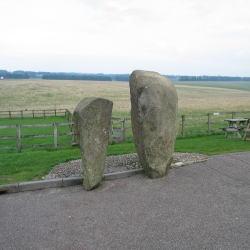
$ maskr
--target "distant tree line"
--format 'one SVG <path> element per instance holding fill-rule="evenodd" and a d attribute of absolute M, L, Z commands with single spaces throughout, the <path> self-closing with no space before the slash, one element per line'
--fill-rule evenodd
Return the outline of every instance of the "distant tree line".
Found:
<path fill-rule="evenodd" d="M 129 82 L 130 74 L 113 74 L 93 73 L 89 73 L 67 72 L 51 72 L 37 71 L 39 72 L 31 71 L 24 71 L 20 70 L 9 72 L 6 70 L 0 70 L 0 76 L 9 79 L 25 79 L 32 78 L 66 80 L 82 80 L 105 81 L 122 81 Z M 169 75 L 163 75 L 174 81 L 250 81 L 250 77 L 240 77 L 218 76 L 191 76 Z"/>
<path fill-rule="evenodd" d="M 178 81 L 178 78 L 181 76 L 177 75 L 163 75 L 169 78 L 170 80 L 174 81 Z"/>
<path fill-rule="evenodd" d="M 250 81 L 250 77 L 243 77 L 242 80 L 245 81 Z"/>
<path fill-rule="evenodd" d="M 29 75 L 27 73 L 23 74 L 11 73 L 4 73 L 0 72 L 0 77 L 4 77 L 6 79 L 29 79 Z"/>
<path fill-rule="evenodd" d="M 76 75 L 58 74 L 50 74 L 48 75 L 43 75 L 42 79 L 46 79 L 61 80 L 84 80 L 101 81 L 112 81 L 112 78 L 109 76 L 91 75 Z"/>
<path fill-rule="evenodd" d="M 123 74 L 119 75 L 116 75 L 114 79 L 116 81 L 122 81 L 129 82 L 130 78 L 130 74 Z"/>
<path fill-rule="evenodd" d="M 237 77 L 221 76 L 180 76 L 178 79 L 178 81 L 250 81 L 250 77 Z"/>
<path fill-rule="evenodd" d="M 120 75 L 115 75 L 115 76 L 114 80 L 117 81 L 122 81 L 129 82 L 130 78 L 130 74 L 118 74 Z M 163 75 L 174 81 L 178 80 L 178 77 L 180 76 L 174 75 Z"/>

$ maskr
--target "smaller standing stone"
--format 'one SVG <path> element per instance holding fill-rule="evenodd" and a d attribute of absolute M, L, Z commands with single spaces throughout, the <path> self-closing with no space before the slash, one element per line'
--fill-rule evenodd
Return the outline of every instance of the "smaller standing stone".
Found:
<path fill-rule="evenodd" d="M 87 97 L 82 100 L 76 107 L 73 114 L 73 120 L 78 142 L 79 143 L 82 159 L 83 164 L 84 176 L 83 186 L 85 190 L 91 190 L 99 186 L 102 178 L 105 167 L 109 137 L 109 131 L 111 120 L 113 102 L 109 100 L 101 98 L 91 97 Z"/>

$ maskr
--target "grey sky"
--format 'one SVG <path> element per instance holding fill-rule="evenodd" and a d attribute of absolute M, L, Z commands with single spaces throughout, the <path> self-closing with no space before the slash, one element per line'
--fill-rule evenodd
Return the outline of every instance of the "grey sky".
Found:
<path fill-rule="evenodd" d="M 0 0 L 1 13 L 0 18 L 1 27 L 0 50 L 0 69 L 12 70 L 54 71 L 105 73 L 130 73 L 136 69 L 140 69 L 156 71 L 162 74 L 250 76 L 249 70 L 250 60 L 250 0 L 211 0 L 207 1 L 197 0 L 125 0 L 5 0 Z"/>

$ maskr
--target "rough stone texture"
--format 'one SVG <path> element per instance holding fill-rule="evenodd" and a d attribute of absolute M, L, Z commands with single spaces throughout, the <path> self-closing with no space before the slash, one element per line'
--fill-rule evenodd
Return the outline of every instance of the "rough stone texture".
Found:
<path fill-rule="evenodd" d="M 136 149 L 142 165 L 148 177 L 153 178 L 158 178 L 166 175 L 170 167 L 174 149 L 175 140 L 178 133 L 178 99 L 176 90 L 171 80 L 155 72 L 136 70 L 131 74 L 130 81 L 131 107 L 131 112 L 132 126 Z"/>
<path fill-rule="evenodd" d="M 74 111 L 73 116 L 73 120 L 77 137 L 80 147 L 83 165 L 84 173 L 84 177 L 83 186 L 85 190 L 91 190 L 99 186 L 102 178 L 105 167 L 107 152 L 108 143 L 109 137 L 109 129 L 110 127 L 113 102 L 106 99 L 93 97 L 89 97 L 83 99 L 77 106 Z"/>

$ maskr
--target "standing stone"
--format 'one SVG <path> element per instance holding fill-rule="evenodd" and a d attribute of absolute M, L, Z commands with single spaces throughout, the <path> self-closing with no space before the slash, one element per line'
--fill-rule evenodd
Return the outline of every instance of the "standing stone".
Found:
<path fill-rule="evenodd" d="M 99 186 L 102 178 L 105 167 L 109 137 L 109 131 L 111 120 L 113 102 L 106 99 L 93 97 L 87 97 L 82 100 L 76 107 L 73 114 L 73 120 L 78 142 L 79 143 L 82 159 L 83 164 L 84 176 L 83 186 L 85 190 L 91 190 Z"/>
<path fill-rule="evenodd" d="M 136 70 L 131 75 L 129 85 L 130 83 L 131 105 L 131 113 L 132 127 L 136 149 L 146 175 L 151 178 L 158 178 L 166 175 L 170 167 L 173 157 L 175 140 L 178 133 L 178 99 L 176 90 L 171 80 L 155 72 Z"/>

